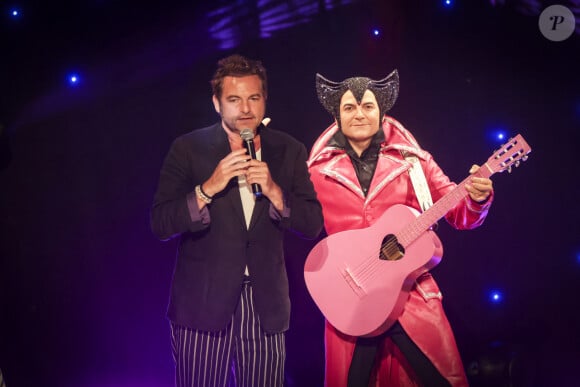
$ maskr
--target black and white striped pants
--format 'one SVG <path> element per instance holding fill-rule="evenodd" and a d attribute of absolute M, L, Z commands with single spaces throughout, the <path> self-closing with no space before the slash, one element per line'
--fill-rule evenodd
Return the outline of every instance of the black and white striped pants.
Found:
<path fill-rule="evenodd" d="M 176 368 L 176 387 L 207 387 L 214 386 L 227 387 L 231 386 L 244 387 L 270 387 L 283 386 L 284 382 L 285 348 L 285 338 L 284 333 L 267 334 L 261 329 L 258 317 L 255 313 L 252 296 L 252 289 L 250 283 L 245 283 L 242 289 L 240 301 L 231 322 L 225 330 L 217 332 L 207 332 L 195 330 L 171 323 L 172 347 Z"/>

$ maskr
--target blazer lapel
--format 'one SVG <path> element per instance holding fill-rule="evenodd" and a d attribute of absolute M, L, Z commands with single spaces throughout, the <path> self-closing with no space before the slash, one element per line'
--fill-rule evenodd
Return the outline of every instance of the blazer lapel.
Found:
<path fill-rule="evenodd" d="M 263 129 L 261 132 L 261 159 L 268 164 L 269 171 L 273 179 L 276 180 L 275 176 L 280 175 L 280 171 L 283 166 L 284 145 L 276 142 L 268 135 L 268 129 Z M 250 230 L 254 227 L 261 217 L 265 216 L 269 218 L 269 213 L 270 201 L 265 197 L 256 200 L 253 213 L 251 219 L 249 229 Z"/>

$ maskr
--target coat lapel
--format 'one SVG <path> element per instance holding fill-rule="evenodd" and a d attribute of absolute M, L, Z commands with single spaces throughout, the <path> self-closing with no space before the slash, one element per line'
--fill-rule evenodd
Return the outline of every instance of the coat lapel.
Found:
<path fill-rule="evenodd" d="M 410 168 L 410 164 L 407 161 L 395 158 L 386 154 L 380 153 L 377 162 L 377 166 L 370 186 L 368 195 L 366 199 L 368 201 L 372 200 L 391 182 L 402 173 L 406 171 Z"/>
<path fill-rule="evenodd" d="M 377 162 L 377 166 L 370 185 L 368 194 L 366 198 L 365 197 L 353 167 L 352 162 L 346 152 L 335 156 L 321 172 L 337 181 L 366 201 L 370 201 L 382 191 L 388 183 L 392 181 L 398 176 L 410 168 L 410 164 L 404 160 L 399 159 L 380 152 Z"/>
<path fill-rule="evenodd" d="M 326 167 L 321 170 L 321 173 L 337 181 L 353 192 L 364 200 L 364 194 L 357 178 L 356 177 L 356 173 L 349 157 L 346 152 L 343 152 L 334 156 L 332 160 L 328 163 Z"/>

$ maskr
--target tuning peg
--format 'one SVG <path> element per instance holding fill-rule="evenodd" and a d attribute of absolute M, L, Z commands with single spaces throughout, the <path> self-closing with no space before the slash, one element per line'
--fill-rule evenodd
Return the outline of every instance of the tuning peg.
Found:
<path fill-rule="evenodd" d="M 526 155 L 522 156 L 521 160 L 525 162 L 526 161 L 527 161 L 529 157 L 526 153 Z"/>
<path fill-rule="evenodd" d="M 514 163 L 516 168 L 519 167 L 520 163 L 520 160 L 518 160 Z"/>

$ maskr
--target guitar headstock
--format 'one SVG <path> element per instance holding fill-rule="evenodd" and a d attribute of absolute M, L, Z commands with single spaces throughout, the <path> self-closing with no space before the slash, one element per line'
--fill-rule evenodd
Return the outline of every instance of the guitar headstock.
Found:
<path fill-rule="evenodd" d="M 518 167 L 522 161 L 526 161 L 531 150 L 531 148 L 520 134 L 519 134 L 512 138 L 511 138 L 496 151 L 494 153 L 487 161 L 484 165 L 486 166 L 490 173 L 490 175 L 496 172 L 502 172 L 506 171 L 510 172 L 513 166 Z"/>

